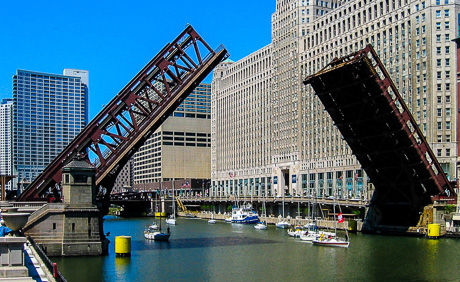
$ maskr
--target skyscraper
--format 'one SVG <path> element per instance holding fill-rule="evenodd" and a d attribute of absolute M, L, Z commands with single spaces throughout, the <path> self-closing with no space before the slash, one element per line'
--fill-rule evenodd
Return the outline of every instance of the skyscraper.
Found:
<path fill-rule="evenodd" d="M 272 193 L 326 197 L 337 196 L 341 198 L 368 200 L 368 180 L 363 170 L 310 86 L 303 86 L 302 81 L 309 75 L 315 74 L 335 58 L 350 54 L 372 44 L 381 59 L 450 180 L 457 178 L 457 134 L 458 126 L 455 112 L 459 109 L 456 88 L 456 46 L 452 41 L 458 34 L 457 28 L 460 5 L 453 0 L 413 1 L 358 0 L 350 1 L 278 0 L 272 18 L 272 43 L 263 49 L 270 48 L 270 71 L 271 86 L 262 93 L 271 103 L 271 117 L 264 119 L 272 125 L 271 150 L 269 154 L 271 171 L 264 178 L 272 177 Z M 230 117 L 237 116 L 240 120 L 257 113 L 257 107 L 240 109 L 244 105 L 232 106 L 233 101 L 243 93 L 252 104 L 259 95 L 249 83 L 259 78 L 258 74 L 246 81 L 248 75 L 252 74 L 266 58 L 249 56 L 231 65 L 222 64 L 214 74 L 213 80 L 215 99 L 225 96 L 224 100 L 216 100 L 216 112 L 228 111 L 225 116 L 216 115 L 215 124 L 224 124 Z M 255 183 L 259 177 L 260 168 L 256 160 L 262 157 L 247 151 L 244 162 L 230 156 L 225 159 L 213 158 L 213 187 L 215 191 L 231 182 Z M 230 148 L 250 148 L 251 144 L 260 140 L 244 139 L 228 139 L 216 143 L 215 156 L 223 155 Z M 250 134 L 250 128 L 235 126 L 233 134 L 239 136 Z M 212 137 L 224 134 L 223 129 L 217 128 Z M 233 163 L 229 167 L 223 163 Z"/>
<path fill-rule="evenodd" d="M 88 121 L 88 71 L 83 70 L 65 69 L 63 75 L 51 74 L 22 70 L 18 70 L 13 77 L 13 144 L 14 174 L 19 176 L 17 181 L 24 187 L 34 179 L 63 149 L 84 127 Z"/>
<path fill-rule="evenodd" d="M 12 160 L 13 162 L 12 153 L 12 138 L 13 128 L 12 123 L 13 103 L 13 99 L 3 99 L 0 104 L 0 175 L 12 175 Z M 11 182 L 9 182 L 6 187 L 7 189 L 11 189 Z"/>

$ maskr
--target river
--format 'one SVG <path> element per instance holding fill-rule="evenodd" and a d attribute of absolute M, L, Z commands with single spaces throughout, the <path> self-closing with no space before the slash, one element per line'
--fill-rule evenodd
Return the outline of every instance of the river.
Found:
<path fill-rule="evenodd" d="M 286 231 L 269 226 L 267 230 L 255 230 L 252 225 L 243 225 L 220 222 L 216 224 L 208 224 L 206 220 L 179 218 L 176 226 L 171 226 L 171 237 L 169 242 L 157 242 L 144 239 L 143 234 L 144 227 L 152 222 L 152 218 L 122 218 L 107 216 L 104 223 L 104 232 L 110 232 L 109 255 L 100 257 L 52 258 L 68 281 L 152 281 L 156 280 L 189 281 L 373 281 L 440 281 L 460 281 L 460 261 L 458 257 L 460 250 L 460 239 L 441 238 L 436 240 L 424 238 L 358 234 L 350 234 L 350 245 L 348 249 L 316 246 L 288 236 Z M 132 257 L 116 257 L 114 252 L 115 237 L 121 235 L 132 236 Z"/>

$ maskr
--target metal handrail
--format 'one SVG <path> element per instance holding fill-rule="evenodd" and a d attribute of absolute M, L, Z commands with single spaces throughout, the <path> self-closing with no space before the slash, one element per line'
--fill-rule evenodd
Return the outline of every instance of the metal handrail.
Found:
<path fill-rule="evenodd" d="M 27 238 L 30 244 L 39 256 L 47 268 L 49 272 L 53 274 L 54 272 L 53 263 L 45 253 L 41 247 L 37 245 L 30 235 Z M 68 282 L 59 270 L 57 270 L 57 275 L 55 276 L 53 275 L 57 282 Z"/>

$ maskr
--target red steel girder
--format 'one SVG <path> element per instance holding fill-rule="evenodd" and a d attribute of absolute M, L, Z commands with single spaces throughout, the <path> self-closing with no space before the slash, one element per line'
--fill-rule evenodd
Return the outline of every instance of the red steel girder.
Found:
<path fill-rule="evenodd" d="M 211 71 L 219 63 L 228 57 L 228 53 L 222 45 L 214 51 L 191 26 L 187 26 L 183 32 L 173 41 L 169 43 L 146 65 L 75 138 L 45 169 L 27 188 L 19 197 L 18 201 L 36 200 L 45 196 L 48 190 L 61 183 L 62 177 L 62 169 L 77 153 L 83 156 L 96 167 L 96 185 L 105 187 L 109 194 L 116 177 L 121 169 L 143 143 Z"/>

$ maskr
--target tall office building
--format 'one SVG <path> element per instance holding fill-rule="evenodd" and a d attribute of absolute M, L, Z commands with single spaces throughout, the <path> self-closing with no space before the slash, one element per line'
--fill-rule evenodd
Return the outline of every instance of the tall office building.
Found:
<path fill-rule="evenodd" d="M 12 175 L 12 163 L 13 159 L 12 148 L 12 140 L 13 124 L 12 126 L 13 100 L 11 99 L 3 99 L 0 104 L 0 175 Z M 10 181 L 5 187 L 10 190 L 12 185 Z"/>
<path fill-rule="evenodd" d="M 64 148 L 86 125 L 88 121 L 88 71 L 71 69 L 64 69 L 64 75 L 52 74 L 20 70 L 13 77 L 13 136 L 14 174 L 17 175 L 21 189 L 33 180 Z"/>
<path fill-rule="evenodd" d="M 272 103 L 270 94 L 272 75 L 271 46 L 267 46 L 236 62 L 224 62 L 216 67 L 213 74 L 212 90 L 213 94 L 212 103 L 212 181 L 211 185 L 214 196 L 231 195 L 272 195 L 271 187 L 272 167 L 271 151 L 272 147 Z"/>
<path fill-rule="evenodd" d="M 211 84 L 201 83 L 178 107 L 173 113 L 152 135 L 138 151 L 134 156 L 134 187 L 142 189 L 153 188 L 153 183 L 183 179 L 210 179 L 211 123 Z"/>
<path fill-rule="evenodd" d="M 273 129 L 271 159 L 273 192 L 295 195 L 309 195 L 323 197 L 336 196 L 349 199 L 368 199 L 368 179 L 354 156 L 310 86 L 304 86 L 302 82 L 306 76 L 316 73 L 334 58 L 344 56 L 372 44 L 402 95 L 450 180 L 457 179 L 457 125 L 456 113 L 458 106 L 456 87 L 456 46 L 452 40 L 458 36 L 458 15 L 460 11 L 460 4 L 452 0 L 414 1 L 364 0 L 348 1 L 278 0 L 272 17 L 271 70 L 271 88 L 263 93 L 272 101 L 271 120 Z M 221 65 L 220 73 L 214 72 L 213 85 L 218 86 L 213 90 L 216 98 L 225 91 L 229 101 L 236 99 L 246 77 L 237 76 L 234 69 Z M 231 179 L 227 174 L 233 170 L 257 171 L 252 155 L 247 153 L 246 165 L 235 163 L 233 168 L 214 166 L 213 174 L 214 190 Z M 227 143 L 216 144 L 216 155 L 232 146 L 245 147 L 251 143 L 237 144 L 230 138 Z M 244 181 L 253 182 L 257 174 L 238 176 Z M 252 64 L 246 64 L 238 72 L 251 73 Z M 226 103 L 217 105 L 216 112 L 222 111 L 231 105 Z M 234 107 L 229 115 L 242 115 Z M 232 83 L 231 89 L 219 86 Z M 215 157 L 212 162 L 223 162 Z M 222 132 L 216 130 L 215 135 L 219 136 Z M 254 112 L 244 112 L 245 116 Z M 245 62 L 246 58 L 235 63 Z M 236 134 L 244 134 L 243 130 Z"/>

